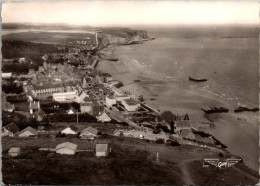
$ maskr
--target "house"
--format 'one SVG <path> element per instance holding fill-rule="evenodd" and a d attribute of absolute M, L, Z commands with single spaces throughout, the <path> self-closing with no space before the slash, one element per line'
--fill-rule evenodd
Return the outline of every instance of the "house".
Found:
<path fill-rule="evenodd" d="M 2 73 L 2 79 L 7 78 L 11 78 L 12 74 L 13 73 Z"/>
<path fill-rule="evenodd" d="M 20 147 L 14 147 L 10 148 L 10 150 L 8 151 L 8 155 L 12 157 L 15 157 L 20 155 L 21 151 Z"/>
<path fill-rule="evenodd" d="M 77 111 L 74 107 L 70 107 L 70 109 L 65 113 L 70 114 L 76 114 L 77 112 Z"/>
<path fill-rule="evenodd" d="M 77 102 L 80 103 L 85 102 L 84 99 L 87 98 L 87 94 L 83 91 L 78 95 L 77 100 Z"/>
<path fill-rule="evenodd" d="M 100 116 L 104 111 L 104 106 L 96 104 L 94 105 L 93 106 L 93 111 L 92 115 L 95 117 Z"/>
<path fill-rule="evenodd" d="M 13 112 L 15 108 L 14 104 L 9 103 L 11 102 L 4 101 L 6 102 L 2 102 L 2 110 L 9 112 Z"/>
<path fill-rule="evenodd" d="M 82 130 L 82 132 L 80 134 L 80 138 L 83 139 L 89 139 L 94 140 L 97 136 L 99 131 L 96 129 L 90 126 Z"/>
<path fill-rule="evenodd" d="M 65 143 L 58 144 L 55 149 L 55 150 L 57 154 L 61 154 L 74 155 L 76 153 L 77 145 L 69 142 L 65 142 Z"/>
<path fill-rule="evenodd" d="M 115 103 L 117 102 L 115 98 L 111 96 L 106 96 L 106 103 L 108 107 L 110 107 L 117 104 Z"/>
<path fill-rule="evenodd" d="M 71 125 L 67 127 L 61 131 L 61 134 L 73 134 L 73 135 L 77 134 L 78 130 L 78 128 L 72 125 Z"/>
<path fill-rule="evenodd" d="M 37 136 L 38 132 L 39 131 L 37 131 L 31 127 L 29 125 L 28 127 L 19 132 L 18 137 L 28 137 Z"/>
<path fill-rule="evenodd" d="M 17 132 L 18 134 L 19 130 L 19 129 L 17 125 L 13 123 L 11 123 L 3 127 L 2 128 L 2 134 L 0 134 L 4 137 L 5 136 L 14 137 Z"/>
<path fill-rule="evenodd" d="M 131 99 L 125 99 L 121 101 L 122 105 L 124 106 L 126 110 L 130 112 L 137 111 L 140 106 L 141 106 L 140 103 L 135 100 Z"/>
<path fill-rule="evenodd" d="M 77 91 L 73 91 L 71 92 L 55 93 L 53 93 L 53 100 L 59 102 L 72 102 L 76 100 L 77 98 Z"/>
<path fill-rule="evenodd" d="M 98 157 L 107 157 L 108 155 L 108 144 L 96 144 L 96 148 L 95 149 L 97 158 Z"/>
<path fill-rule="evenodd" d="M 40 109 L 31 116 L 36 119 L 38 121 L 42 121 L 46 115 L 44 111 L 41 109 Z"/>
<path fill-rule="evenodd" d="M 80 103 L 80 107 L 81 113 L 88 113 L 92 115 L 93 113 L 93 107 L 92 103 Z"/>
<path fill-rule="evenodd" d="M 104 122 L 108 122 L 112 120 L 111 119 L 106 112 L 103 112 L 101 115 L 96 117 L 98 121 Z"/>

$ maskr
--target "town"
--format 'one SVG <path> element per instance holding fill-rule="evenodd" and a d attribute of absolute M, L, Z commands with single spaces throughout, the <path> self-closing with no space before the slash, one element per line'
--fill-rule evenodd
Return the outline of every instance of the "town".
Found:
<path fill-rule="evenodd" d="M 165 159 L 180 158 L 179 151 L 185 154 L 195 152 L 197 161 L 201 159 L 201 155 L 214 155 L 220 157 L 232 157 L 227 150 L 227 146 L 223 144 L 213 136 L 195 128 L 189 113 L 176 114 L 169 111 L 161 111 L 151 106 L 145 102 L 145 97 L 141 95 L 136 95 L 121 89 L 125 84 L 108 73 L 98 70 L 97 65 L 105 59 L 113 63 L 116 57 L 101 53 L 102 48 L 99 33 L 103 37 L 107 34 L 96 32 L 91 38 L 87 37 L 81 40 L 70 40 L 64 45 L 52 46 L 54 51 L 42 54 L 37 64 L 29 58 L 23 57 L 8 59 L 2 59 L 5 72 L 2 73 L 2 128 L 3 158 L 6 163 L 3 169 L 10 174 L 4 176 L 6 183 L 15 184 L 16 176 L 12 177 L 13 170 L 9 167 L 14 164 L 19 170 L 25 168 L 29 173 L 34 163 L 38 165 L 35 171 L 43 172 L 44 175 L 52 174 L 48 183 L 55 184 L 64 184 L 72 180 L 58 177 L 56 181 L 50 179 L 59 175 L 55 173 L 46 171 L 49 165 L 45 168 L 37 162 L 17 161 L 21 159 L 39 159 L 43 158 L 52 159 L 53 163 L 66 172 L 66 163 L 59 163 L 61 159 L 68 163 L 75 162 L 75 167 L 93 165 L 93 172 L 88 174 L 93 179 L 95 171 L 100 175 L 107 169 L 103 166 L 109 165 L 114 172 L 116 183 L 143 183 L 142 180 L 135 182 L 125 179 L 127 174 L 119 168 L 125 164 L 118 160 L 125 159 L 125 163 L 129 163 L 129 169 L 135 170 L 137 177 L 151 169 L 159 174 L 164 171 L 165 177 L 156 178 L 152 183 L 163 183 L 167 178 L 166 183 L 191 184 L 195 183 L 187 179 L 179 181 L 177 174 L 172 177 L 165 163 Z M 42 184 L 46 183 L 42 178 L 35 179 L 33 175 L 29 175 L 25 172 L 19 183 L 30 184 Z M 26 66 L 25 72 L 14 72 L 5 70 L 9 64 Z M 144 146 L 150 147 L 153 155 L 148 161 L 148 156 L 143 150 Z M 94 180 L 79 183 L 112 183 L 106 180 Z M 186 172 L 185 167 L 180 163 L 182 175 Z M 146 170 L 139 172 L 139 166 L 146 161 L 142 168 Z M 129 152 L 126 147 L 137 149 Z M 137 78 L 131 84 L 141 82 Z M 172 158 L 167 156 L 173 152 Z M 137 160 L 140 165 L 134 165 Z M 139 40 L 148 40 L 146 37 Z M 28 183 L 30 179 L 34 181 Z"/>

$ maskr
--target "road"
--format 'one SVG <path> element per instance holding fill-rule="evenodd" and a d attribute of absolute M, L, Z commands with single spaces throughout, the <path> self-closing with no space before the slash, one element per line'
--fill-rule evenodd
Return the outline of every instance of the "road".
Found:
<path fill-rule="evenodd" d="M 106 111 L 110 116 L 111 117 L 116 120 L 120 122 L 124 122 L 128 123 L 128 125 L 138 129 L 142 128 L 142 127 L 132 121 L 128 119 L 121 113 L 117 111 L 110 110 L 106 108 Z"/>

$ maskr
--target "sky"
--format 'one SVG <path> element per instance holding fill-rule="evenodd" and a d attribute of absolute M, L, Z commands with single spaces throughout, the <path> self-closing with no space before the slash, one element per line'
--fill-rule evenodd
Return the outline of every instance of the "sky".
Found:
<path fill-rule="evenodd" d="M 197 2 L 173 1 L 93 1 L 67 1 L 53 2 L 39 1 L 37 2 L 4 2 L 2 5 L 2 22 L 5 23 L 11 22 L 16 23 L 22 23 L 26 22 L 35 23 L 64 23 L 78 25 L 132 25 L 130 24 L 139 25 L 150 25 L 183 24 L 189 25 L 190 24 L 259 24 L 259 2 Z"/>

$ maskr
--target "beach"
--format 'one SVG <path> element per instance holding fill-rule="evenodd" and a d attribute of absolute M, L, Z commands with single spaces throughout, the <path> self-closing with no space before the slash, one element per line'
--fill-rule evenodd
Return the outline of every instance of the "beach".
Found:
<path fill-rule="evenodd" d="M 243 75 L 248 79 L 243 79 L 241 73 L 245 73 L 247 69 L 250 70 L 256 65 L 252 56 L 247 59 L 248 66 L 240 68 L 233 64 L 235 59 L 231 58 L 221 66 L 206 64 L 206 61 L 200 63 L 197 67 L 207 67 L 208 71 L 204 71 L 200 68 L 200 74 L 208 77 L 212 77 L 213 80 L 205 83 L 196 83 L 188 81 L 189 72 L 197 72 L 195 60 L 189 61 L 192 54 L 182 54 L 182 58 L 187 60 L 182 64 L 175 59 L 171 59 L 168 69 L 164 62 L 169 58 L 160 57 L 159 53 L 157 59 L 153 58 L 152 48 L 158 53 L 151 42 L 155 42 L 158 38 L 154 41 L 148 41 L 143 44 L 123 46 L 110 46 L 105 49 L 112 53 L 120 60 L 112 61 L 100 60 L 97 69 L 110 73 L 114 79 L 122 81 L 125 85 L 139 79 L 142 81 L 122 87 L 122 90 L 128 91 L 137 95 L 143 95 L 146 103 L 151 106 L 158 109 L 162 112 L 168 110 L 172 111 L 175 114 L 183 114 L 188 113 L 191 117 L 193 126 L 197 128 L 206 126 L 203 123 L 211 122 L 205 116 L 201 108 L 207 106 L 225 106 L 230 110 L 229 113 L 215 114 L 213 121 L 215 128 L 213 129 L 205 127 L 205 131 L 211 134 L 223 143 L 228 146 L 228 149 L 232 154 L 240 156 L 249 167 L 258 171 L 258 156 L 259 152 L 258 143 L 259 139 L 258 134 L 258 112 L 254 113 L 245 112 L 241 113 L 234 113 L 233 110 L 240 105 L 244 105 L 258 107 L 258 92 L 253 89 L 254 83 L 258 82 L 253 71 Z M 248 43 L 247 48 L 242 48 L 242 46 L 238 46 L 242 52 L 255 55 L 253 39 L 246 41 L 242 39 L 243 43 Z M 227 47 L 237 50 L 234 44 L 239 42 L 232 39 Z M 184 47 L 178 38 L 178 51 Z M 240 76 L 236 80 L 232 77 L 224 77 L 230 74 L 232 76 Z M 247 92 L 241 92 L 241 88 L 247 88 Z M 176 45 L 170 45 L 170 49 L 177 48 Z M 192 49 L 195 54 L 202 58 L 197 52 Z M 217 81 L 226 81 L 222 85 Z M 143 47 L 147 50 L 138 51 Z M 237 69 L 237 72 L 233 72 L 232 68 Z M 237 54 L 237 58 L 244 54 Z M 223 39 L 224 45 L 228 42 Z M 220 59 L 223 52 L 221 50 L 222 54 L 218 54 Z M 181 59 L 180 54 L 175 54 Z M 144 45 L 148 46 L 152 49 L 148 49 Z M 247 81 L 252 82 L 249 86 Z M 253 63 L 248 63 L 249 59 Z M 161 63 L 164 67 L 159 67 Z M 240 63 L 243 63 L 244 57 Z M 196 39 L 193 44 L 197 43 Z M 221 42 L 218 41 L 221 47 Z M 252 69 L 258 71 L 259 69 Z M 203 42 L 209 42 L 208 40 Z M 188 64 L 193 63 L 193 65 Z"/>

